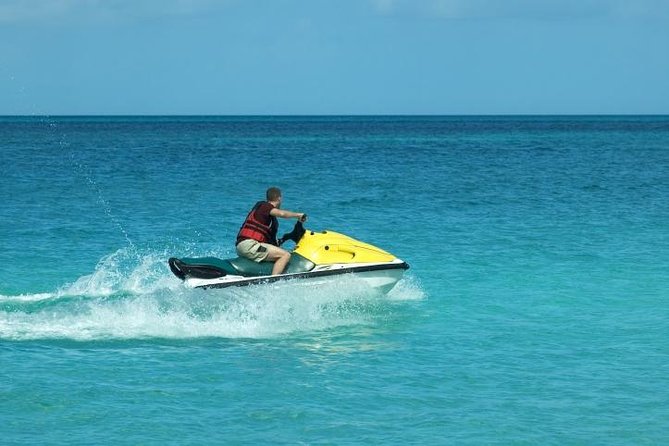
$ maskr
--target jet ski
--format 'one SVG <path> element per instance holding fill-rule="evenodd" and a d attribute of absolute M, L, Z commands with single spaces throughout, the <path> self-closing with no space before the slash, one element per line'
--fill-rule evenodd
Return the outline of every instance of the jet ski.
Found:
<path fill-rule="evenodd" d="M 190 258 L 169 258 L 168 263 L 173 274 L 180 279 L 190 288 L 221 288 L 262 284 L 288 280 L 305 280 L 316 281 L 326 277 L 337 276 L 348 277 L 362 280 L 371 287 L 383 293 L 389 292 L 401 278 L 404 272 L 409 266 L 406 262 L 383 250 L 340 233 L 328 230 L 319 232 L 306 230 L 299 220 L 291 232 L 278 239 L 279 246 L 290 239 L 296 243 L 287 267 L 282 274 L 271 276 L 273 262 L 256 262 L 242 257 L 223 259 L 212 257 Z"/>

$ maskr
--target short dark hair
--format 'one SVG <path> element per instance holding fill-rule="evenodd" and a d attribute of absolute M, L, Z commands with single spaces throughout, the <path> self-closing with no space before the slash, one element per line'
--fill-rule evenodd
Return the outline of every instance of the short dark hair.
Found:
<path fill-rule="evenodd" d="M 271 187 L 267 189 L 266 193 L 266 197 L 267 201 L 275 201 L 282 196 L 281 190 L 279 188 L 275 187 Z"/>

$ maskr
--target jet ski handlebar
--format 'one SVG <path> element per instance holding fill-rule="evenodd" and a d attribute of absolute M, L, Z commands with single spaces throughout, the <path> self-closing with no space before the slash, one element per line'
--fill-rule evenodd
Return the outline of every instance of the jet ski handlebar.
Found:
<path fill-rule="evenodd" d="M 301 219 L 296 222 L 292 231 L 283 235 L 278 241 L 278 246 L 280 246 L 287 241 L 290 240 L 295 241 L 293 242 L 298 243 L 306 231 L 302 223 L 306 220 L 306 213 Z"/>

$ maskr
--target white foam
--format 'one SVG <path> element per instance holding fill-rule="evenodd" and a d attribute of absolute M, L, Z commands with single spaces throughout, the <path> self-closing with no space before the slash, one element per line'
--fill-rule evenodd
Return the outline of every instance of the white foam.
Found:
<path fill-rule="evenodd" d="M 187 288 L 169 272 L 163 253 L 150 253 L 139 257 L 125 250 L 120 250 L 100 260 L 93 274 L 84 276 L 52 293 L 41 293 L 16 296 L 0 296 L 0 339 L 70 339 L 74 340 L 219 337 L 230 338 L 269 338 L 297 332 L 325 330 L 341 326 L 372 324 L 387 308 L 383 306 L 387 299 L 353 278 L 341 276 L 316 284 L 296 281 L 284 282 L 248 287 L 217 290 L 195 290 Z M 415 279 L 408 278 L 399 282 L 387 298 L 393 300 L 414 300 L 424 298 L 424 293 Z"/>
<path fill-rule="evenodd" d="M 58 291 L 57 296 L 109 296 L 121 292 L 127 292 L 135 294 L 143 294 L 153 292 L 162 288 L 174 288 L 180 282 L 170 274 L 167 267 L 165 254 L 150 253 L 137 258 L 134 250 L 122 249 L 101 259 L 93 273 L 81 277 L 72 284 L 63 287 Z"/>
<path fill-rule="evenodd" d="M 373 307 L 378 296 L 368 292 L 342 291 L 341 283 L 317 288 L 292 287 L 287 284 L 276 284 L 271 286 L 229 290 L 191 290 L 183 289 L 176 293 L 164 292 L 142 295 L 61 300 L 46 308 L 33 311 L 0 311 L 0 338 L 20 339 L 65 338 L 78 340 L 143 338 L 152 337 L 170 338 L 225 337 L 266 338 L 297 331 L 326 329 L 342 325 L 363 324 L 369 321 L 368 308 Z"/>

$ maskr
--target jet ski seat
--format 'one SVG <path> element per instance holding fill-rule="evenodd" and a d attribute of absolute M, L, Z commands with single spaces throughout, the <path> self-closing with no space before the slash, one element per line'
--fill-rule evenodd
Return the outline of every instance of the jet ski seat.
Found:
<path fill-rule="evenodd" d="M 229 259 L 228 263 L 236 270 L 236 274 L 244 276 L 260 276 L 271 275 L 274 262 L 262 262 L 258 263 L 243 257 L 238 257 L 233 259 Z M 292 273 L 298 273 L 310 271 L 315 267 L 315 264 L 297 253 L 292 253 L 291 258 L 283 274 Z"/>
<path fill-rule="evenodd" d="M 213 257 L 204 257 L 202 258 L 170 258 L 168 262 L 171 270 L 178 277 L 183 280 L 188 277 L 208 279 L 216 278 L 225 276 L 229 274 L 250 277 L 271 275 L 274 262 L 262 262 L 258 263 L 248 259 L 241 257 L 226 260 Z M 310 271 L 315 267 L 315 264 L 299 254 L 293 253 L 284 273 L 298 273 Z"/>

